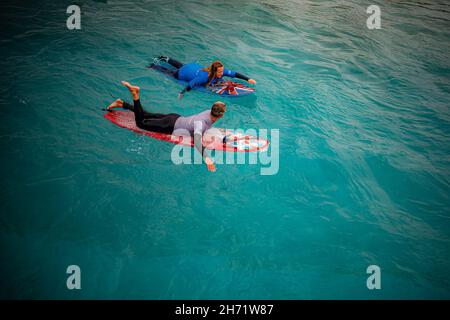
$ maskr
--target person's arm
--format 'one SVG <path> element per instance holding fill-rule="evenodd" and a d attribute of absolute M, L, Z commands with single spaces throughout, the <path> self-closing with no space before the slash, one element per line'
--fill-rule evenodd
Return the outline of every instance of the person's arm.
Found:
<path fill-rule="evenodd" d="M 196 86 L 201 85 L 200 77 L 197 76 L 189 82 L 187 86 L 179 93 L 179 99 L 183 99 L 182 98 L 185 92 L 189 92 L 190 90 Z"/>
<path fill-rule="evenodd" d="M 194 134 L 194 145 L 197 150 L 202 156 L 206 164 L 209 171 L 213 172 L 215 171 L 215 167 L 214 163 L 210 157 L 208 155 L 205 148 L 202 143 L 202 135 L 200 134 Z"/>
<path fill-rule="evenodd" d="M 209 171 L 213 172 L 215 171 L 215 167 L 214 163 L 211 158 L 207 155 L 206 149 L 203 145 L 202 141 L 203 137 L 203 123 L 199 121 L 194 124 L 194 146 L 197 151 L 201 154 L 206 164 Z"/>
<path fill-rule="evenodd" d="M 181 100 L 183 97 L 184 93 L 189 91 L 191 90 L 191 86 L 188 84 L 183 90 L 179 92 L 179 94 L 178 98 Z"/>
<path fill-rule="evenodd" d="M 224 76 L 228 76 L 229 77 L 241 79 L 250 82 L 248 83 L 256 84 L 256 81 L 240 73 L 236 72 L 226 69 L 224 69 Z"/>

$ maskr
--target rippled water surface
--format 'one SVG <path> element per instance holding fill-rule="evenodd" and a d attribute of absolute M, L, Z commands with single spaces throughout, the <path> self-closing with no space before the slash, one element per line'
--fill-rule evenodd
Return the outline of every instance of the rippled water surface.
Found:
<path fill-rule="evenodd" d="M 0 298 L 38 298 L 237 299 L 450 298 L 450 143 L 450 58 L 450 6 L 444 1 L 375 1 L 382 9 L 382 30 L 369 30 L 366 25 L 368 1 L 176 1 L 85 1 L 78 1 L 82 12 L 81 30 L 69 31 L 66 27 L 68 1 L 6 1 L 1 4 L 0 107 L 4 114 L 0 127 L 1 164 L 0 223 Z M 173 145 L 141 136 L 112 125 L 102 117 L 102 109 L 115 97 L 130 98 L 119 80 L 128 80 L 142 87 L 142 103 L 149 109 L 187 114 L 205 110 L 216 98 L 194 90 L 178 101 L 179 85 L 144 67 L 153 57 L 163 53 L 183 61 L 206 64 L 218 58 L 228 67 L 257 79 L 255 98 L 227 99 L 228 111 L 220 127 L 280 129 L 278 174 L 260 176 L 261 165 L 219 165 L 213 175 L 200 165 L 173 165 L 170 159 Z M 66 267 L 72 264 L 81 266 L 82 290 L 69 291 L 66 287 Z M 366 267 L 378 264 L 382 273 L 382 290 L 371 291 L 366 288 Z"/>

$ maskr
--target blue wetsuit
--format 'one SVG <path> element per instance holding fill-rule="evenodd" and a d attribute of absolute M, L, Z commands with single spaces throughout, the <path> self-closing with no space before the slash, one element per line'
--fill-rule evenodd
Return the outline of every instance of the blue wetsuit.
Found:
<path fill-rule="evenodd" d="M 166 58 L 168 63 L 177 68 L 174 75 L 177 79 L 188 82 L 188 86 L 181 92 L 190 91 L 193 87 L 204 86 L 208 83 L 208 71 L 203 71 L 204 67 L 202 65 L 194 63 L 184 64 L 174 59 L 170 58 Z M 247 81 L 250 79 L 244 75 L 234 71 L 229 70 L 224 68 L 223 75 L 229 77 L 242 79 Z M 222 78 L 215 78 L 211 81 L 210 86 L 222 80 Z"/>
<path fill-rule="evenodd" d="M 204 67 L 198 64 L 190 63 L 191 64 L 186 64 L 181 67 L 178 71 L 178 79 L 188 82 L 188 86 L 184 90 L 188 91 L 192 88 L 199 86 L 205 86 L 208 82 L 208 71 L 203 71 Z M 224 68 L 223 75 L 232 78 L 236 77 L 236 72 Z M 210 85 L 214 84 L 221 80 L 221 78 L 215 78 L 211 81 Z"/>

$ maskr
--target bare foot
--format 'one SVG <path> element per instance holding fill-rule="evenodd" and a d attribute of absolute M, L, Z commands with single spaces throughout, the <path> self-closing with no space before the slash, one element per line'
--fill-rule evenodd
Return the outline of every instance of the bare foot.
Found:
<path fill-rule="evenodd" d="M 120 99 L 118 99 L 116 100 L 110 104 L 107 108 L 107 110 L 112 110 L 114 108 L 122 108 L 123 106 L 123 101 Z"/>
<path fill-rule="evenodd" d="M 129 82 L 123 81 L 122 80 L 122 84 L 128 88 L 133 97 L 133 100 L 137 100 L 139 99 L 139 95 L 140 87 L 136 86 L 132 86 Z"/>

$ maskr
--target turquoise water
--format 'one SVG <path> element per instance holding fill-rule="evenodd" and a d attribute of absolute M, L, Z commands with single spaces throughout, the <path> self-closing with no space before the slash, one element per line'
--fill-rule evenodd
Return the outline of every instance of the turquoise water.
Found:
<path fill-rule="evenodd" d="M 1 160 L 0 275 L 0 298 L 67 299 L 94 298 L 101 299 L 382 299 L 450 298 L 450 156 L 449 133 L 450 115 L 450 6 L 444 2 L 320 1 L 212 1 L 78 1 L 82 11 L 81 30 L 69 31 L 66 27 L 68 1 L 29 3 L 21 0 L 2 3 L 0 66 L 0 108 L 4 112 L 0 132 Z M 184 61 L 206 64 L 218 58 L 231 69 L 247 74 L 257 81 L 255 98 L 227 99 L 228 111 L 220 127 L 280 129 L 278 174 L 260 175 L 261 165 L 218 165 L 216 173 L 209 173 L 204 165 L 173 165 L 170 156 L 173 145 L 134 134 L 105 121 L 102 110 L 115 97 L 130 98 L 119 80 L 128 80 L 142 87 L 141 100 L 148 109 L 188 114 L 205 110 L 216 97 L 194 91 L 177 101 L 178 84 L 144 68 L 151 58 L 164 53 Z M 366 8 L 373 3 L 381 6 L 382 30 L 368 30 Z M 66 267 L 73 264 L 81 267 L 81 290 L 66 289 Z M 366 268 L 373 263 L 381 268 L 381 290 L 368 290 Z"/>

